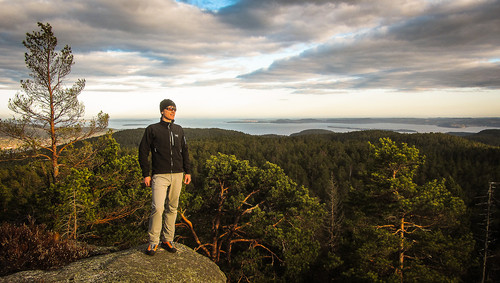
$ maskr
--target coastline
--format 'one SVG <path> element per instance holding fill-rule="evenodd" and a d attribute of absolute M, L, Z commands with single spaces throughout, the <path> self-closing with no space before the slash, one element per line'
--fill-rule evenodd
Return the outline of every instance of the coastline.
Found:
<path fill-rule="evenodd" d="M 179 117 L 175 122 L 186 128 L 216 128 L 237 131 L 252 135 L 282 135 L 287 136 L 307 130 L 325 130 L 340 133 L 369 130 L 383 130 L 404 133 L 452 133 L 456 132 L 474 134 L 486 129 L 500 129 L 500 118 L 496 117 L 488 118 L 329 118 L 287 119 L 257 119 L 253 118 L 239 119 L 222 118 L 206 119 L 185 118 Z M 110 123 L 109 127 L 116 130 L 144 128 L 153 123 L 158 122 L 157 118 L 149 119 L 110 119 Z"/>

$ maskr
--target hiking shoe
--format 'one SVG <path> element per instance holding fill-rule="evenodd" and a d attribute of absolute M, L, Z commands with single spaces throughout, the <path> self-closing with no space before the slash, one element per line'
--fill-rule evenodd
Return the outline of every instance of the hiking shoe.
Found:
<path fill-rule="evenodd" d="M 161 243 L 161 247 L 169 252 L 173 253 L 177 252 L 177 250 L 174 245 L 172 241 L 166 241 Z"/>
<path fill-rule="evenodd" d="M 152 256 L 154 255 L 158 247 L 158 245 L 156 244 L 149 244 L 149 245 L 146 251 L 146 254 Z"/>

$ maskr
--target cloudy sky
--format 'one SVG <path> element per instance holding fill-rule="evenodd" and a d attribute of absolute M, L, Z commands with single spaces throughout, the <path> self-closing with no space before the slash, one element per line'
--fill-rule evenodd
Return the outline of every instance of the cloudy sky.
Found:
<path fill-rule="evenodd" d="M 66 82 L 69 88 L 78 78 L 86 78 L 86 86 L 79 98 L 85 103 L 87 116 L 92 116 L 102 110 L 113 118 L 142 118 L 158 116 L 158 104 L 164 98 L 173 98 L 179 109 L 177 117 L 204 118 L 226 117 L 230 118 L 375 117 L 500 117 L 500 1 L 486 0 L 216 0 L 122 0 L 0 0 L 0 118 L 13 116 L 6 103 L 20 90 L 20 80 L 30 78 L 24 62 L 25 47 L 21 44 L 27 32 L 39 31 L 37 22 L 50 23 L 59 43 L 58 49 L 70 44 L 75 56 L 75 64 Z"/>

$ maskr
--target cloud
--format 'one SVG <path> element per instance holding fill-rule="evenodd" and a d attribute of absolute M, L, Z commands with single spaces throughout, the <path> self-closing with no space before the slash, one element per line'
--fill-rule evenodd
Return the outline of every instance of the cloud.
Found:
<path fill-rule="evenodd" d="M 19 90 L 19 80 L 28 78 L 29 73 L 24 64 L 24 47 L 22 43 L 27 32 L 38 30 L 37 21 L 50 23 L 59 42 L 59 48 L 70 44 L 75 55 L 75 63 L 68 84 L 78 77 L 87 79 L 86 91 L 108 92 L 112 95 L 127 92 L 131 98 L 134 92 L 163 92 L 172 90 L 209 92 L 213 89 L 231 89 L 231 97 L 246 96 L 253 92 L 280 92 L 280 101 L 291 101 L 298 96 L 309 94 L 327 96 L 341 93 L 347 95 L 357 91 L 383 90 L 398 92 L 411 92 L 455 89 L 496 90 L 500 89 L 500 1 L 496 0 L 331 0 L 241 0 L 220 9 L 201 9 L 197 6 L 174 0 L 89 0 L 85 1 L 75 0 L 0 0 L 2 7 L 0 14 L 0 90 Z"/>
<path fill-rule="evenodd" d="M 399 89 L 403 90 L 460 87 L 476 87 L 497 88 L 500 84 L 500 70 L 498 62 L 491 62 L 491 58 L 499 58 L 500 28 L 500 4 L 490 1 L 480 5 L 438 6 L 430 5 L 419 14 L 409 18 L 404 18 L 371 28 L 356 34 L 348 35 L 341 39 L 335 38 L 296 56 L 274 62 L 271 66 L 240 76 L 244 83 L 257 83 L 273 81 L 296 84 L 297 80 L 307 81 L 313 78 L 334 79 L 339 83 L 328 84 L 329 88 L 365 89 L 374 88 Z M 310 84 L 312 90 L 323 84 Z"/>

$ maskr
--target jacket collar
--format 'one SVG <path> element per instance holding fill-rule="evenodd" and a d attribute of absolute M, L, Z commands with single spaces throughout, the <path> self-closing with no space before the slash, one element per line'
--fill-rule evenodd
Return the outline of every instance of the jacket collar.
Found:
<path fill-rule="evenodd" d="M 160 119 L 160 124 L 166 126 L 173 124 L 175 120 L 170 121 L 172 122 L 168 122 L 164 121 L 161 117 Z"/>

